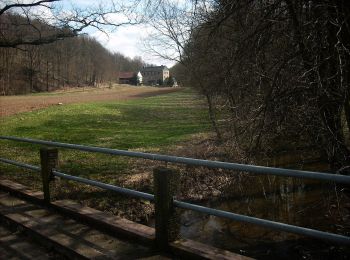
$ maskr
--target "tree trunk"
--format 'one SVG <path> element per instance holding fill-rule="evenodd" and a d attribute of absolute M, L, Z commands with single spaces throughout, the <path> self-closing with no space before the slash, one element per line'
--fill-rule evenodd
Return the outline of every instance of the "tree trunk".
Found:
<path fill-rule="evenodd" d="M 329 104 L 325 104 L 326 101 L 320 100 L 320 112 L 322 116 L 323 123 L 325 126 L 325 142 L 328 143 L 327 148 L 326 148 L 331 169 L 335 171 L 343 167 L 343 166 L 350 165 L 350 152 L 345 144 L 345 140 L 342 129 L 341 116 L 341 111 L 342 105 L 338 103 L 334 102 Z"/>
<path fill-rule="evenodd" d="M 49 92 L 49 61 L 47 58 L 46 67 L 46 91 Z"/>
<path fill-rule="evenodd" d="M 222 137 L 217 125 L 216 120 L 216 118 L 212 102 L 211 98 L 209 94 L 205 94 L 207 100 L 208 106 L 209 117 L 213 127 L 216 133 L 218 141 L 222 141 Z"/>
<path fill-rule="evenodd" d="M 345 101 L 344 108 L 345 112 L 345 116 L 347 124 L 349 134 L 350 136 L 350 98 L 348 94 L 347 97 Z"/>
<path fill-rule="evenodd" d="M 339 57 L 335 46 L 337 45 L 339 29 L 330 21 L 338 19 L 334 6 L 328 7 L 314 7 L 314 14 L 318 15 L 323 14 L 327 16 L 326 23 L 324 27 L 319 26 L 315 35 L 319 38 L 313 45 L 314 50 L 312 52 L 306 48 L 305 42 L 309 39 L 303 38 L 303 34 L 301 30 L 302 26 L 292 1 L 286 0 L 286 2 L 294 33 L 294 40 L 298 46 L 305 70 L 307 73 L 310 86 L 317 99 L 317 103 L 320 117 L 323 123 L 325 148 L 327 152 L 330 165 L 333 170 L 337 170 L 350 163 L 350 152 L 345 143 L 341 121 L 341 114 L 344 103 L 344 95 L 346 95 L 344 88 L 341 81 L 340 74 Z M 322 42 L 326 34 L 327 43 Z M 344 76 L 348 79 L 348 74 Z"/>

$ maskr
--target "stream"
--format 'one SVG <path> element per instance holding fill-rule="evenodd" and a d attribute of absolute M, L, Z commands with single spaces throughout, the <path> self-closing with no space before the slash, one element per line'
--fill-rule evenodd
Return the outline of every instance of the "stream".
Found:
<path fill-rule="evenodd" d="M 350 211 L 348 198 L 349 194 L 345 195 L 341 188 L 332 183 L 293 178 L 284 178 L 273 176 L 254 176 L 240 185 L 235 184 L 231 189 L 235 191 L 233 197 L 222 199 L 216 199 L 208 201 L 194 202 L 201 205 L 231 212 L 290 224 L 350 236 Z M 254 225 L 229 220 L 203 214 L 188 210 L 180 210 L 180 236 L 234 252 L 259 259 L 350 259 L 350 249 L 315 239 L 284 232 L 274 231 Z M 326 171 L 326 164 L 314 163 L 304 166 L 303 169 L 311 170 Z"/>
<path fill-rule="evenodd" d="M 274 231 L 254 225 L 232 221 L 191 211 L 182 211 L 181 216 L 181 226 L 180 233 L 181 237 L 191 239 L 212 245 L 216 247 L 225 249 L 260 259 L 349 259 L 350 253 L 315 239 L 307 239 L 290 233 Z M 234 198 L 227 200 L 208 201 L 200 204 L 201 205 L 223 210 L 285 223 L 337 233 L 349 235 L 350 222 L 345 223 L 341 216 L 347 213 L 342 212 L 342 206 L 334 203 L 346 204 L 341 198 L 337 201 L 333 194 L 331 185 L 319 185 L 302 183 L 295 185 L 285 183 L 280 186 L 279 191 L 261 196 L 245 196 L 241 198 Z M 344 258 L 337 256 L 332 257 L 333 251 L 338 251 Z"/>

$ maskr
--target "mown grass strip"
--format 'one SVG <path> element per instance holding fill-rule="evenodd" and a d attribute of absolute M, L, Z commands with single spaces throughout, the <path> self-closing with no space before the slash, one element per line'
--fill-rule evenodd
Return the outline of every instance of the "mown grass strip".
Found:
<path fill-rule="evenodd" d="M 103 102 L 76 104 L 49 107 L 45 109 L 23 113 L 1 119 L 1 135 L 5 135 L 88 145 L 120 149 L 143 150 L 166 150 L 166 147 L 191 137 L 192 134 L 209 131 L 208 115 L 203 100 L 190 91 L 186 90 L 173 93 L 147 98 L 121 102 Z M 126 158 L 115 157 L 74 151 L 60 151 L 61 168 L 73 174 L 82 176 L 99 177 L 112 180 L 109 176 L 121 173 L 126 173 L 130 167 Z M 8 158 L 34 164 L 39 164 L 38 146 L 34 145 L 10 142 L 2 142 L 1 157 Z M 12 167 L 1 165 L 1 172 L 6 175 L 18 171 Z"/>

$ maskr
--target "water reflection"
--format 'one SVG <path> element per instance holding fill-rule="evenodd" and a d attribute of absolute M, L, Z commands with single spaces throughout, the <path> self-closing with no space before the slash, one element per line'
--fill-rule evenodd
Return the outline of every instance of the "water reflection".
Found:
<path fill-rule="evenodd" d="M 228 199 L 202 202 L 198 204 L 218 209 L 275 221 L 342 234 L 349 235 L 350 231 L 349 214 L 346 197 L 334 184 L 316 181 L 291 178 L 284 178 L 273 176 L 245 176 L 240 183 L 236 183 L 230 187 L 232 196 Z M 290 233 L 273 231 L 253 225 L 231 221 L 190 211 L 182 211 L 181 216 L 181 236 L 187 238 L 199 241 L 219 247 L 262 259 L 319 259 L 320 255 L 324 259 L 349 259 L 350 254 L 349 249 L 340 248 L 336 246 L 312 239 L 302 237 Z M 318 169 L 324 170 L 324 165 Z"/>

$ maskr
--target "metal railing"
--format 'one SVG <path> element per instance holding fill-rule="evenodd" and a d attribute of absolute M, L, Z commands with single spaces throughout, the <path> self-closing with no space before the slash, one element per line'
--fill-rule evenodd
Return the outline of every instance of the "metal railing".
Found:
<path fill-rule="evenodd" d="M 141 158 L 145 159 L 175 163 L 225 169 L 240 171 L 256 174 L 290 177 L 305 178 L 329 181 L 346 184 L 350 184 L 350 176 L 307 171 L 294 170 L 241 164 L 224 162 L 203 160 L 188 158 L 128 151 L 104 148 L 63 143 L 4 136 L 0 136 L 1 140 L 9 140 L 56 147 L 92 152 L 115 155 Z M 176 207 L 237 221 L 253 224 L 267 228 L 282 231 L 329 241 L 341 244 L 350 244 L 350 237 L 342 235 L 282 223 L 229 212 L 215 209 L 194 204 L 176 200 L 172 203 Z M 154 202 L 155 197 L 154 195 L 120 187 L 84 178 L 73 176 L 54 170 L 53 175 L 59 177 L 112 191 L 126 195 L 140 198 Z M 3 158 L 0 158 L 0 162 L 10 164 L 35 171 L 41 171 L 40 167 L 27 164 Z"/>

